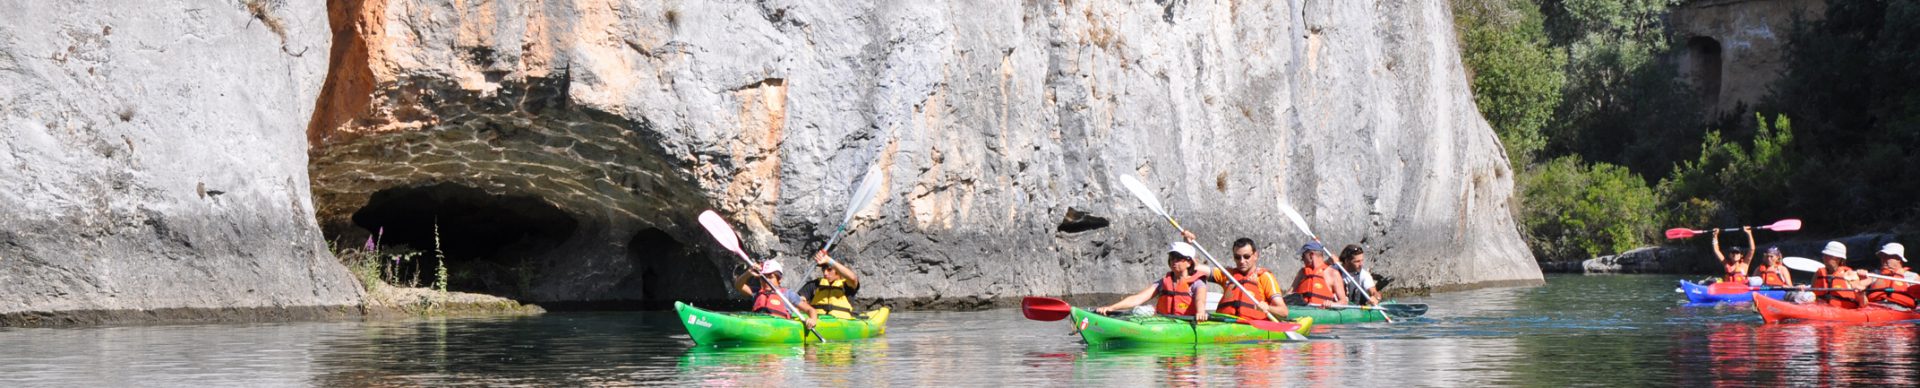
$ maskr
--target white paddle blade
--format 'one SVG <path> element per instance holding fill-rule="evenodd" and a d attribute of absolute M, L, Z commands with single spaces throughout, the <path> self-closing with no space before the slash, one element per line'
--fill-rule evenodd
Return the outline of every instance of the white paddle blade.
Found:
<path fill-rule="evenodd" d="M 1285 201 L 1284 197 L 1277 199 L 1278 207 L 1289 220 L 1302 232 L 1312 238 L 1317 239 L 1302 216 Z"/>
<path fill-rule="evenodd" d="M 1123 187 L 1147 206 L 1152 211 L 1163 216 L 1167 214 L 1157 198 L 1157 196 L 1140 181 L 1132 175 L 1128 174 L 1122 174 L 1119 179 Z"/>
<path fill-rule="evenodd" d="M 1815 260 L 1802 257 L 1786 257 L 1782 259 L 1782 263 L 1789 268 L 1797 271 L 1810 272 L 1817 272 L 1825 267 L 1823 264 Z"/>
<path fill-rule="evenodd" d="M 881 170 L 878 165 L 871 166 L 857 187 L 844 215 L 842 225 L 848 224 L 855 215 L 866 206 L 877 193 L 881 185 Z"/>
<path fill-rule="evenodd" d="M 698 219 L 700 224 L 726 249 L 740 255 L 744 258 L 745 254 L 740 248 L 738 235 L 722 217 L 712 210 L 707 210 L 699 215 Z"/>
<path fill-rule="evenodd" d="M 1891 277 L 1877 274 L 1867 273 L 1861 275 L 1871 278 L 1903 283 L 1914 284 L 1920 284 L 1920 281 L 1909 279 Z"/>

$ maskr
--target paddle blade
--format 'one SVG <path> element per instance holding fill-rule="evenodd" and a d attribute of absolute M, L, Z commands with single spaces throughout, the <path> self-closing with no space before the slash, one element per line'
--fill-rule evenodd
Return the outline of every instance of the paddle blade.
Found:
<path fill-rule="evenodd" d="M 1122 186 L 1131 194 L 1146 205 L 1149 209 L 1155 213 L 1164 216 L 1168 214 L 1162 206 L 1154 192 L 1148 188 L 1137 178 L 1130 174 L 1122 174 L 1119 179 Z"/>
<path fill-rule="evenodd" d="M 1768 229 L 1777 232 L 1783 232 L 1796 231 L 1800 229 L 1802 225 L 1801 219 L 1784 219 L 1770 225 L 1759 227 L 1762 229 Z"/>
<path fill-rule="evenodd" d="M 1752 291 L 1752 288 L 1745 284 L 1726 282 L 1719 282 L 1708 286 L 1708 294 L 1713 295 L 1740 294 L 1744 294 Z"/>
<path fill-rule="evenodd" d="M 881 170 L 877 164 L 870 167 L 855 190 L 853 197 L 849 203 L 841 224 L 845 225 L 876 196 L 881 187 Z"/>
<path fill-rule="evenodd" d="M 1063 300 L 1055 298 L 1029 296 L 1022 299 L 1022 313 L 1027 319 L 1039 321 L 1057 321 L 1070 316 L 1070 305 Z"/>
<path fill-rule="evenodd" d="M 1797 271 L 1808 272 L 1816 272 L 1824 268 L 1824 265 L 1815 260 L 1802 257 L 1786 257 L 1782 259 L 1782 263 L 1789 268 Z"/>
<path fill-rule="evenodd" d="M 707 210 L 699 215 L 698 220 L 708 233 L 726 249 L 739 255 L 745 260 L 746 256 L 740 247 L 738 235 L 722 217 L 712 210 Z"/>
<path fill-rule="evenodd" d="M 1682 228 L 1675 228 L 1665 231 L 1665 237 L 1670 240 L 1677 239 L 1685 239 L 1693 237 L 1696 233 L 1696 232 L 1690 229 Z"/>
<path fill-rule="evenodd" d="M 1291 206 L 1286 202 L 1284 198 L 1278 198 L 1277 203 L 1279 208 L 1286 217 L 1303 233 L 1315 239 L 1317 239 L 1302 216 Z"/>

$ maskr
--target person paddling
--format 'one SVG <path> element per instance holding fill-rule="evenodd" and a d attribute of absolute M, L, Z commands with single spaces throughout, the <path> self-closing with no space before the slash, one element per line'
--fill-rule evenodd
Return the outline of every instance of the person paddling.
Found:
<path fill-rule="evenodd" d="M 1769 247 L 1766 251 L 1760 264 L 1755 269 L 1753 274 L 1761 279 L 1761 286 L 1792 287 L 1790 274 L 1787 267 L 1781 263 L 1783 255 L 1781 250 L 1777 247 Z"/>
<path fill-rule="evenodd" d="M 1347 295 L 1365 294 L 1370 301 L 1378 301 L 1382 300 L 1380 293 L 1377 289 L 1374 278 L 1366 264 L 1366 253 L 1363 247 L 1357 244 L 1348 244 L 1341 252 L 1341 263 L 1348 273 L 1353 276 L 1356 284 L 1348 284 L 1346 291 Z"/>
<path fill-rule="evenodd" d="M 1269 313 L 1275 319 L 1286 319 L 1288 315 L 1287 306 L 1280 301 L 1283 295 L 1271 272 L 1259 266 L 1259 253 L 1252 239 L 1243 237 L 1236 240 L 1231 245 L 1235 268 L 1228 270 L 1199 266 L 1201 272 L 1208 274 L 1206 280 L 1223 286 L 1222 295 L 1215 311 L 1244 320 L 1268 320 Z M 1197 242 L 1196 237 L 1190 232 L 1182 231 L 1182 237 L 1190 243 Z"/>
<path fill-rule="evenodd" d="M 1292 282 L 1292 293 L 1301 299 L 1301 303 L 1311 306 L 1323 306 L 1347 303 L 1347 294 L 1344 286 L 1335 286 L 1343 284 L 1341 277 L 1337 269 L 1331 267 L 1323 253 L 1324 247 L 1318 242 L 1309 242 L 1302 247 L 1299 253 L 1303 265 Z"/>
<path fill-rule="evenodd" d="M 1829 241 L 1821 252 L 1825 267 L 1816 272 L 1813 279 L 1812 287 L 1818 289 L 1847 289 L 1860 290 L 1866 284 L 1855 270 L 1843 265 L 1847 254 L 1845 245 L 1836 241 Z M 1864 305 L 1866 301 L 1863 294 L 1857 291 L 1815 290 L 1816 302 L 1844 308 L 1858 308 Z"/>
<path fill-rule="evenodd" d="M 735 289 L 753 297 L 752 312 L 768 314 L 777 317 L 791 319 L 795 318 L 791 310 L 796 310 L 805 315 L 800 319 L 809 327 L 813 327 L 816 321 L 812 317 L 818 314 L 807 302 L 791 291 L 781 287 L 782 273 L 782 266 L 777 259 L 769 259 L 751 269 L 760 275 L 755 277 L 753 272 L 741 274 L 736 278 Z M 793 306 L 786 306 L 782 301 L 781 295 L 786 296 L 785 300 L 795 301 Z"/>
<path fill-rule="evenodd" d="M 1162 277 L 1139 292 L 1112 304 L 1094 309 L 1097 313 L 1106 314 L 1114 311 L 1130 309 L 1150 300 L 1154 301 L 1155 314 L 1166 315 L 1191 316 L 1197 321 L 1206 321 L 1207 315 L 1201 305 L 1207 298 L 1206 287 L 1196 284 L 1205 275 L 1197 270 L 1194 257 L 1198 252 L 1193 246 L 1185 242 L 1172 242 L 1168 249 L 1167 263 L 1169 270 Z"/>
<path fill-rule="evenodd" d="M 1712 233 L 1712 247 L 1714 253 L 1723 266 L 1726 275 L 1719 281 L 1724 282 L 1732 282 L 1738 284 L 1748 284 L 1747 273 L 1751 262 L 1747 254 L 1755 246 L 1751 227 L 1741 227 L 1747 236 L 1748 244 L 1745 250 L 1738 246 L 1728 248 L 1726 252 L 1722 253 L 1719 240 L 1720 230 L 1715 228 Z"/>
<path fill-rule="evenodd" d="M 842 319 L 856 319 L 852 302 L 860 287 L 859 278 L 853 270 L 833 258 L 824 251 L 818 251 L 813 258 L 822 276 L 803 285 L 798 292 L 814 310 L 811 316 L 817 319 L 820 312 L 824 311 L 830 316 Z"/>
<path fill-rule="evenodd" d="M 1895 305 L 1912 310 L 1915 306 L 1915 298 L 1907 293 L 1908 284 L 1904 283 L 1881 279 L 1872 279 L 1866 295 L 1869 302 Z M 1905 267 L 1904 246 L 1898 243 L 1889 243 L 1884 245 L 1876 255 L 1883 262 L 1879 274 L 1888 277 L 1920 280 L 1920 276 L 1916 276 Z"/>

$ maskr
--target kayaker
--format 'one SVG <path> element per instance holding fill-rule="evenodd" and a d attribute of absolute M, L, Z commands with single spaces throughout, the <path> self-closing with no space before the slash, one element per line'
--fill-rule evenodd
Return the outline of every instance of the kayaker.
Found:
<path fill-rule="evenodd" d="M 1366 264 L 1366 252 L 1362 246 L 1355 244 L 1348 244 L 1341 252 L 1341 262 L 1347 273 L 1354 277 L 1355 284 L 1348 284 L 1346 291 L 1347 295 L 1352 295 L 1364 293 L 1368 298 L 1367 300 L 1376 302 L 1382 300 L 1379 292 L 1376 287 L 1375 280 Z"/>
<path fill-rule="evenodd" d="M 1872 279 L 1866 293 L 1868 302 L 1890 304 L 1910 309 L 1915 308 L 1915 298 L 1907 293 L 1907 284 L 1883 279 Z M 1920 277 L 1909 271 L 1904 266 L 1904 245 L 1897 243 L 1887 243 L 1875 254 L 1883 261 L 1879 274 L 1883 276 L 1908 279 L 1915 279 Z"/>
<path fill-rule="evenodd" d="M 790 290 L 781 287 L 782 273 L 782 265 L 775 259 L 769 259 L 751 269 L 755 272 L 743 273 L 736 278 L 735 289 L 753 297 L 752 312 L 768 314 L 776 317 L 792 319 L 794 317 L 781 298 L 783 296 L 795 304 L 791 307 L 804 314 L 801 320 L 810 327 L 816 323 L 812 317 L 818 314 L 806 301 Z M 753 276 L 757 272 L 760 276 Z"/>
<path fill-rule="evenodd" d="M 1866 303 L 1864 295 L 1857 291 L 1836 291 L 1830 289 L 1844 289 L 1861 290 L 1866 285 L 1856 271 L 1844 265 L 1847 253 L 1845 244 L 1835 241 L 1829 241 L 1822 251 L 1824 267 L 1816 272 L 1813 279 L 1812 287 L 1823 290 L 1814 291 L 1816 302 L 1844 308 L 1858 308 Z"/>
<path fill-rule="evenodd" d="M 1198 252 L 1193 246 L 1185 242 L 1172 242 L 1168 249 L 1167 263 L 1169 270 L 1162 277 L 1139 292 L 1112 304 L 1094 309 L 1097 313 L 1106 314 L 1113 311 L 1130 309 L 1150 300 L 1154 300 L 1155 314 L 1168 315 L 1191 316 L 1197 321 L 1206 321 L 1207 315 L 1201 305 L 1207 298 L 1207 287 L 1195 285 L 1205 275 L 1197 270 L 1194 257 Z"/>
<path fill-rule="evenodd" d="M 1317 241 L 1311 241 L 1300 247 L 1300 272 L 1293 275 L 1293 294 L 1301 298 L 1301 302 L 1309 306 L 1323 306 L 1347 303 L 1347 288 L 1334 286 L 1346 283 L 1341 282 L 1339 270 L 1328 264 L 1326 254 L 1321 253 L 1327 249 Z"/>
<path fill-rule="evenodd" d="M 860 287 L 859 280 L 856 273 L 848 267 L 834 259 L 823 250 L 813 256 L 814 261 L 821 272 L 821 276 L 803 285 L 798 292 L 815 311 L 811 316 L 817 319 L 821 311 L 839 319 L 855 319 L 852 302 Z"/>
<path fill-rule="evenodd" d="M 1791 278 L 1787 268 L 1781 263 L 1783 255 L 1778 247 L 1770 247 L 1766 251 L 1761 262 L 1753 274 L 1761 278 L 1761 286 L 1768 286 L 1791 287 Z"/>
<path fill-rule="evenodd" d="M 1222 286 L 1222 295 L 1215 311 L 1247 320 L 1267 320 L 1269 314 L 1276 319 L 1286 319 L 1288 315 L 1287 306 L 1280 301 L 1284 295 L 1272 274 L 1258 265 L 1259 253 L 1252 239 L 1243 237 L 1233 241 L 1232 250 L 1235 268 L 1228 270 L 1199 266 L 1200 272 L 1208 274 L 1206 280 Z M 1191 244 L 1198 240 L 1191 232 L 1182 231 L 1182 237 Z"/>
<path fill-rule="evenodd" d="M 1717 259 L 1722 263 L 1725 275 L 1720 281 L 1725 282 L 1733 282 L 1737 284 L 1748 284 L 1747 273 L 1751 263 L 1747 253 L 1755 246 L 1751 227 L 1742 227 L 1743 231 L 1747 234 L 1748 246 L 1744 249 L 1738 246 L 1728 248 L 1726 252 L 1722 253 L 1719 240 L 1720 230 L 1715 228 L 1712 233 L 1712 247 Z"/>

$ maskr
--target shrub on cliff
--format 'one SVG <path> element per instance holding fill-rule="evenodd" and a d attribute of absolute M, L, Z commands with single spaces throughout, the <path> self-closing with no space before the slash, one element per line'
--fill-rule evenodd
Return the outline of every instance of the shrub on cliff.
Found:
<path fill-rule="evenodd" d="M 1622 252 L 1646 244 L 1655 229 L 1655 214 L 1660 198 L 1644 179 L 1621 166 L 1604 163 L 1586 163 L 1577 156 L 1564 156 L 1535 166 L 1520 177 L 1525 184 L 1521 191 L 1522 208 L 1520 218 L 1523 233 L 1537 258 L 1544 261 L 1579 260 L 1609 253 Z"/>
<path fill-rule="evenodd" d="M 1534 155 L 1546 145 L 1546 139 L 1541 133 L 1560 103 L 1560 92 L 1566 81 L 1562 70 L 1567 61 L 1565 53 L 1549 45 L 1539 7 L 1530 0 L 1463 0 L 1454 3 L 1455 25 L 1461 40 L 1463 60 L 1468 70 L 1476 104 L 1504 145 L 1513 168 L 1519 170 L 1532 163 Z"/>

